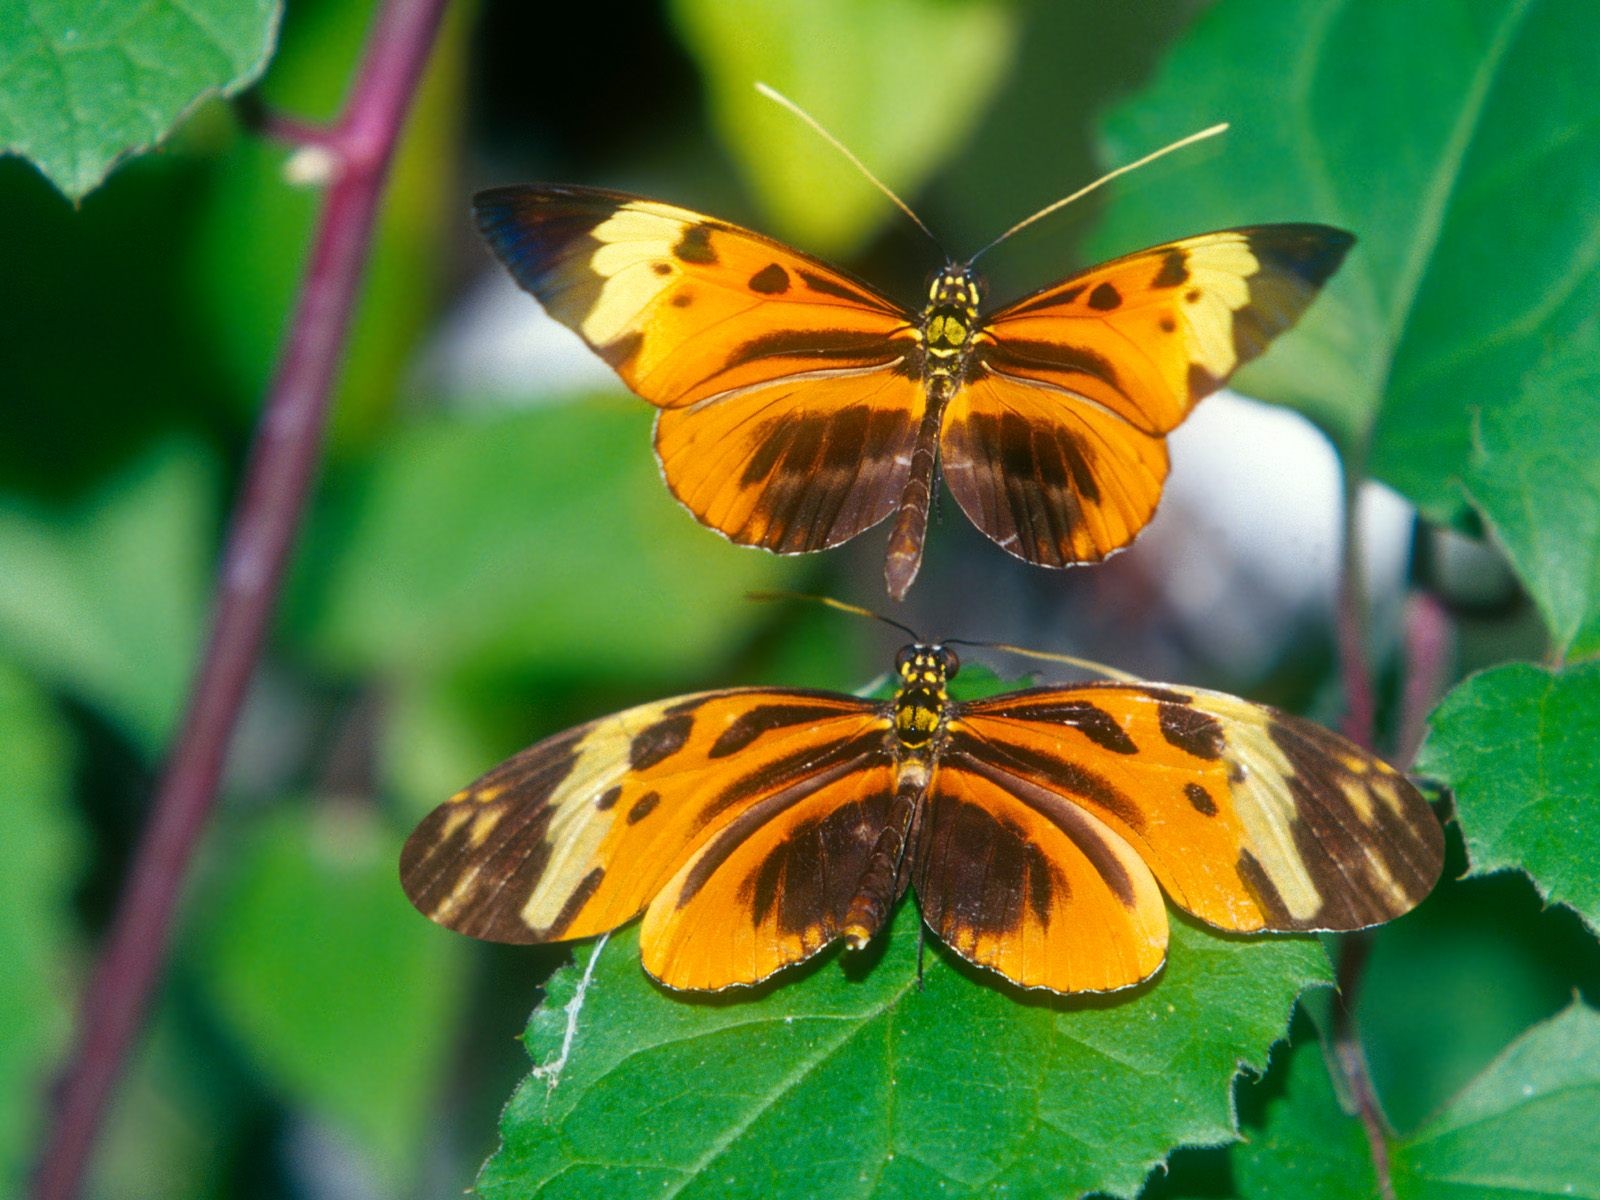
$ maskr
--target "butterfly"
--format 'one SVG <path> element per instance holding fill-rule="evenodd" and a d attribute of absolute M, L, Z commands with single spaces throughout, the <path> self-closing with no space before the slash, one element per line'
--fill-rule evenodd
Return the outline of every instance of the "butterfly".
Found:
<path fill-rule="evenodd" d="M 1442 828 L 1413 784 L 1383 761 L 1312 722 L 1216 691 L 1128 681 L 1035 688 L 962 702 L 947 693 L 960 661 L 951 646 L 916 642 L 898 652 L 893 698 L 877 700 L 819 690 L 736 687 L 645 704 L 547 738 L 491 770 L 426 816 L 404 846 L 399 875 L 412 904 L 437 923 L 478 938 L 509 943 L 552 943 L 604 934 L 643 914 L 640 942 L 644 969 L 668 988 L 707 990 L 754 984 L 840 940 L 859 950 L 911 888 L 927 928 L 961 957 L 1018 985 L 1064 993 L 1121 989 L 1149 978 L 1163 963 L 1169 927 L 1162 897 L 1208 925 L 1235 932 L 1359 929 L 1406 913 L 1429 892 L 1443 866 Z"/>
<path fill-rule="evenodd" d="M 983 282 L 970 259 L 935 270 L 920 308 L 908 308 L 846 272 L 756 232 L 679 207 L 618 192 L 574 186 L 513 186 L 484 191 L 473 199 L 479 228 L 518 283 L 600 355 L 632 390 L 657 408 L 654 447 L 670 492 L 700 521 L 738 543 L 787 554 L 832 548 L 895 515 L 884 575 L 889 595 L 902 599 L 917 575 L 938 473 L 973 524 L 1005 550 L 1033 564 L 1057 568 L 1099 560 L 1129 543 L 1154 515 L 1168 470 L 1166 436 L 1192 408 L 1296 321 L 1355 241 L 1349 233 L 1316 224 L 1269 224 L 1201 234 L 1116 258 L 994 310 L 985 303 Z"/>

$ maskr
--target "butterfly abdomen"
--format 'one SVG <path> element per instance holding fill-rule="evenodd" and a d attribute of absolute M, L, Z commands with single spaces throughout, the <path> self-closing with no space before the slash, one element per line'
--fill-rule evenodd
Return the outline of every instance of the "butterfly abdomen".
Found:
<path fill-rule="evenodd" d="M 852 949 L 861 949 L 880 931 L 893 906 L 904 892 L 909 882 L 908 848 L 917 811 L 924 798 L 930 778 L 926 763 L 915 759 L 901 764 L 894 801 L 887 821 L 874 846 L 867 870 L 847 911 L 840 933 Z"/>

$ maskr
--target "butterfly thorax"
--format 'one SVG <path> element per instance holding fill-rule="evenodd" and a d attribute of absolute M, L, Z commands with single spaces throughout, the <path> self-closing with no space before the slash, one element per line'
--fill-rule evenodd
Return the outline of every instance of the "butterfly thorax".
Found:
<path fill-rule="evenodd" d="M 947 681 L 959 670 L 959 662 L 954 652 L 944 647 L 917 644 L 903 648 L 899 653 L 896 664 L 899 681 L 893 703 L 895 734 L 902 748 L 918 756 L 925 755 L 942 729 L 949 707 Z"/>
<path fill-rule="evenodd" d="M 922 315 L 920 331 L 927 375 L 931 380 L 941 377 L 959 378 L 977 326 L 982 287 L 978 278 L 968 267 L 949 265 L 935 274 L 930 283 L 928 302 Z"/>

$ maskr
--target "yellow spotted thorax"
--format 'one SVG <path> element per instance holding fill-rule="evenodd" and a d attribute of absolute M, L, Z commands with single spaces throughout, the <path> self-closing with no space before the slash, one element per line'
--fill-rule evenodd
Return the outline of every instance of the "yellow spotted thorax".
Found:
<path fill-rule="evenodd" d="M 977 326 L 981 292 L 979 281 L 969 267 L 950 265 L 939 271 L 930 282 L 928 302 L 922 315 L 921 336 L 929 373 L 933 375 L 955 373 L 970 347 Z"/>
<path fill-rule="evenodd" d="M 894 724 L 897 737 L 903 746 L 915 750 L 926 746 L 939 729 L 949 702 L 947 683 L 959 670 L 959 661 L 953 651 L 944 647 L 918 644 L 903 648 L 897 656 L 896 665 L 899 680 L 894 699 Z"/>

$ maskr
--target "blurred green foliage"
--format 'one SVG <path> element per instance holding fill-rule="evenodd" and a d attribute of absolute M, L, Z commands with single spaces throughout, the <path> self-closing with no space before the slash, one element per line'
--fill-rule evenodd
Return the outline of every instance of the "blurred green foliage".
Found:
<path fill-rule="evenodd" d="M 1302 411 L 1433 518 L 1485 529 L 1545 623 L 1554 671 L 1520 664 L 1449 682 L 1422 764 L 1455 789 L 1465 851 L 1428 904 L 1377 934 L 1358 1014 L 1394 1141 L 1399 1196 L 1591 1194 L 1600 960 L 1594 939 L 1596 651 L 1600 649 L 1600 280 L 1599 15 L 1583 0 L 1259 0 L 1024 3 L 942 0 L 758 4 L 665 0 L 616 15 L 486 0 L 453 6 L 396 166 L 362 293 L 322 479 L 150 1033 L 119 1100 L 92 1189 L 99 1196 L 247 1197 L 456 1194 L 495 1147 L 494 1116 L 518 1077 L 558 1052 L 579 967 L 550 978 L 552 1001 L 528 1013 L 565 950 L 471 947 L 413 914 L 393 878 L 398 842 L 422 812 L 500 756 L 579 720 L 661 695 L 739 681 L 859 688 L 884 670 L 893 637 L 818 610 L 743 602 L 747 588 L 796 587 L 880 603 L 878 545 L 784 561 L 729 545 L 694 525 L 659 484 L 643 404 L 533 375 L 492 396 L 447 370 L 473 279 L 497 279 L 465 216 L 476 185 L 544 177 L 651 191 L 843 257 L 895 294 L 912 294 L 934 259 L 921 236 L 813 135 L 749 89 L 763 78 L 813 110 L 959 254 L 1104 169 L 1221 118 L 1228 137 L 1122 182 L 986 258 L 1004 298 L 1097 255 L 1251 220 L 1326 220 L 1357 232 L 1359 247 L 1307 320 L 1245 376 L 1246 389 Z M 0 961 L 0 1191 L 25 1167 L 74 1004 L 203 640 L 207 579 L 303 263 L 318 196 L 285 180 L 289 155 L 207 96 L 259 82 L 262 102 L 310 119 L 338 110 L 374 9 L 370 0 L 295 0 L 274 46 L 275 4 L 132 5 L 0 0 L 0 145 L 33 161 L 0 160 L 0 362 L 6 374 L 0 473 Z M 1179 1153 L 1145 1196 L 1371 1195 L 1365 1137 L 1339 1101 L 1307 1021 L 1257 1077 L 1299 990 L 1325 973 L 1311 942 L 1222 939 L 1179 923 L 1166 975 L 1130 997 L 1050 1007 L 981 984 L 934 950 L 924 993 L 910 993 L 915 922 L 905 911 L 879 962 L 848 973 L 832 958 L 748 1002 L 685 1005 L 646 983 L 626 931 L 599 960 L 559 1086 L 528 1076 L 504 1116 L 505 1146 L 480 1182 L 493 1195 L 636 1177 L 709 1191 L 975 1194 L 1002 1180 L 1020 1197 L 1094 1189 L 1129 1196 L 1174 1145 L 1228 1142 L 1242 1113 L 1246 1144 Z M 904 620 L 981 637 L 1031 614 L 1045 648 L 1069 648 L 1077 617 L 1124 594 L 1095 591 L 1114 569 L 1046 576 L 940 530 Z M 1534 621 L 1515 602 L 1461 613 L 1474 665 L 1517 655 Z M 1084 650 L 1111 661 L 1176 635 L 1132 608 L 1129 640 Z M 1322 674 L 1261 685 L 1311 697 L 1333 686 Z M 111 163 L 159 140 L 91 193 Z"/>

